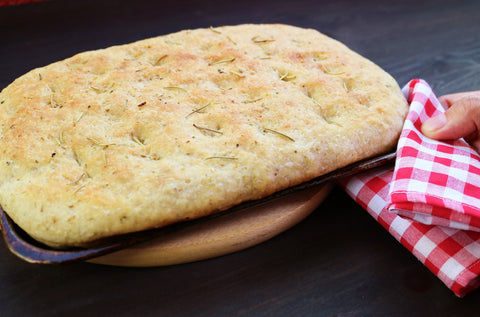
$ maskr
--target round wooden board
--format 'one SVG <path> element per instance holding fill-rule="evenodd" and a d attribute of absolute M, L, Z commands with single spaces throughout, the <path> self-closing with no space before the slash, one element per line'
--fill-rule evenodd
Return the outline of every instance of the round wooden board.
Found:
<path fill-rule="evenodd" d="M 321 187 L 307 190 L 281 198 L 263 205 L 244 210 L 240 212 L 211 220 L 182 230 L 161 238 L 148 241 L 138 245 L 90 260 L 93 263 L 117 266 L 138 267 L 164 266 L 192 262 L 220 256 L 242 250 L 265 241 L 292 227 L 301 221 L 320 205 L 330 191 L 332 185 L 328 184 Z"/>

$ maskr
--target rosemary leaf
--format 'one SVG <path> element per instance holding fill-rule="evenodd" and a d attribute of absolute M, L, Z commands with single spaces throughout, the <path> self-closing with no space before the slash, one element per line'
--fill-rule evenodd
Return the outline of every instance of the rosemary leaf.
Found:
<path fill-rule="evenodd" d="M 164 89 L 171 90 L 180 90 L 186 93 L 188 92 L 185 88 L 178 86 L 167 86 L 165 87 L 164 88 Z"/>
<path fill-rule="evenodd" d="M 112 143 L 102 143 L 102 142 L 97 140 L 93 138 L 87 137 L 87 140 L 94 144 L 95 145 L 102 147 L 105 147 L 111 145 L 115 145 Z"/>
<path fill-rule="evenodd" d="M 249 100 L 243 101 L 244 104 L 253 103 L 254 103 L 263 99 L 264 98 L 260 97 L 258 98 Z"/>
<path fill-rule="evenodd" d="M 209 29 L 213 32 L 218 34 L 222 34 L 223 33 L 217 30 L 212 26 L 210 26 Z"/>
<path fill-rule="evenodd" d="M 163 55 L 159 58 L 157 60 L 153 65 L 154 66 L 158 66 L 159 64 L 160 63 L 166 58 L 168 57 L 168 54 L 164 54 L 166 55 Z"/>
<path fill-rule="evenodd" d="M 267 128 L 263 128 L 264 132 L 269 132 L 280 136 L 284 138 L 293 142 L 295 142 L 295 140 L 289 136 L 287 135 L 272 129 Z"/>
<path fill-rule="evenodd" d="M 334 72 L 322 65 L 323 70 L 326 74 L 331 75 L 341 75 L 345 73 L 344 71 L 336 72 Z"/>
<path fill-rule="evenodd" d="M 316 105 L 321 106 L 321 104 L 313 97 L 311 97 L 311 99 Z"/>
<path fill-rule="evenodd" d="M 276 40 L 272 39 L 267 39 L 263 38 L 260 36 L 254 36 L 251 40 L 255 43 L 266 43 L 273 42 Z"/>
<path fill-rule="evenodd" d="M 212 62 L 208 65 L 212 66 L 210 65 L 215 65 L 225 63 L 230 63 L 234 61 L 235 60 L 234 56 L 233 58 L 229 58 L 225 59 Z"/>
<path fill-rule="evenodd" d="M 105 151 L 102 151 L 102 155 L 103 165 L 105 168 L 107 165 L 106 155 Z"/>
<path fill-rule="evenodd" d="M 194 127 L 200 130 L 203 130 L 219 134 L 223 134 L 224 133 L 218 130 L 208 128 L 199 126 L 195 124 L 193 124 Z"/>
<path fill-rule="evenodd" d="M 246 76 L 238 72 L 234 71 L 230 71 L 230 73 L 242 78 L 246 78 L 244 77 Z"/>
<path fill-rule="evenodd" d="M 78 187 L 72 192 L 72 195 L 74 195 L 79 191 L 87 185 L 82 185 Z"/>
<path fill-rule="evenodd" d="M 67 184 L 72 185 L 78 183 L 85 175 L 85 173 L 82 173 L 81 175 L 71 182 Z"/>
<path fill-rule="evenodd" d="M 83 110 L 74 122 L 75 123 L 77 123 L 82 119 L 86 112 L 84 111 Z"/>
<path fill-rule="evenodd" d="M 281 80 L 285 81 L 289 81 L 294 79 L 297 77 L 294 75 L 289 75 L 289 73 L 287 72 L 281 76 L 280 77 Z"/>
<path fill-rule="evenodd" d="M 239 159 L 235 157 L 223 156 L 213 156 L 205 158 L 205 160 L 216 159 L 221 159 L 231 160 L 235 160 Z"/>
<path fill-rule="evenodd" d="M 193 114 L 196 113 L 198 113 L 210 105 L 210 102 L 205 105 L 199 108 L 195 109 L 187 115 L 184 117 L 187 118 Z"/>
<path fill-rule="evenodd" d="M 132 133 L 131 136 L 132 140 L 138 144 L 142 146 L 146 145 L 136 136 Z"/>

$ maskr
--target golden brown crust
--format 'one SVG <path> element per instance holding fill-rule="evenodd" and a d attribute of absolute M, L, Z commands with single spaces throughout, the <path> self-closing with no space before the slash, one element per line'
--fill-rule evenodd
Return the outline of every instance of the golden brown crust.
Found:
<path fill-rule="evenodd" d="M 264 197 L 278 190 L 300 183 L 358 160 L 385 152 L 396 144 L 407 108 L 406 102 L 395 80 L 377 66 L 337 42 L 315 31 L 283 25 L 240 25 L 185 31 L 101 50 L 81 53 L 65 60 L 33 70 L 16 80 L 0 93 L 0 183 L 0 203 L 13 220 L 37 240 L 53 246 L 81 245 L 106 236 L 147 229 L 202 216 L 230 207 L 244 201 Z"/>

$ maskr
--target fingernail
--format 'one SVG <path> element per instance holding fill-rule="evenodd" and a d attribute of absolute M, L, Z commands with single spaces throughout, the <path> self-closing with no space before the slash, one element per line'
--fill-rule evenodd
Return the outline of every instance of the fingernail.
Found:
<path fill-rule="evenodd" d="M 444 113 L 441 114 L 431 118 L 424 122 L 422 126 L 422 130 L 433 131 L 438 130 L 444 126 L 447 122 L 447 119 Z"/>

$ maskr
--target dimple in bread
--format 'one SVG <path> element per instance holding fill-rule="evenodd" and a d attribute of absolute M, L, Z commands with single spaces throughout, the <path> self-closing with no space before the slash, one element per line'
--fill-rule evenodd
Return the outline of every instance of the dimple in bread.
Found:
<path fill-rule="evenodd" d="M 282 189 L 301 183 L 359 160 L 386 152 L 395 146 L 407 111 L 407 104 L 395 80 L 378 66 L 350 50 L 342 44 L 314 30 L 284 25 L 243 25 L 189 30 L 109 48 L 81 53 L 67 59 L 29 71 L 0 92 L 0 204 L 13 220 L 35 239 L 53 247 L 83 246 L 100 238 L 159 227 L 221 211 L 245 201 L 262 198 Z"/>

